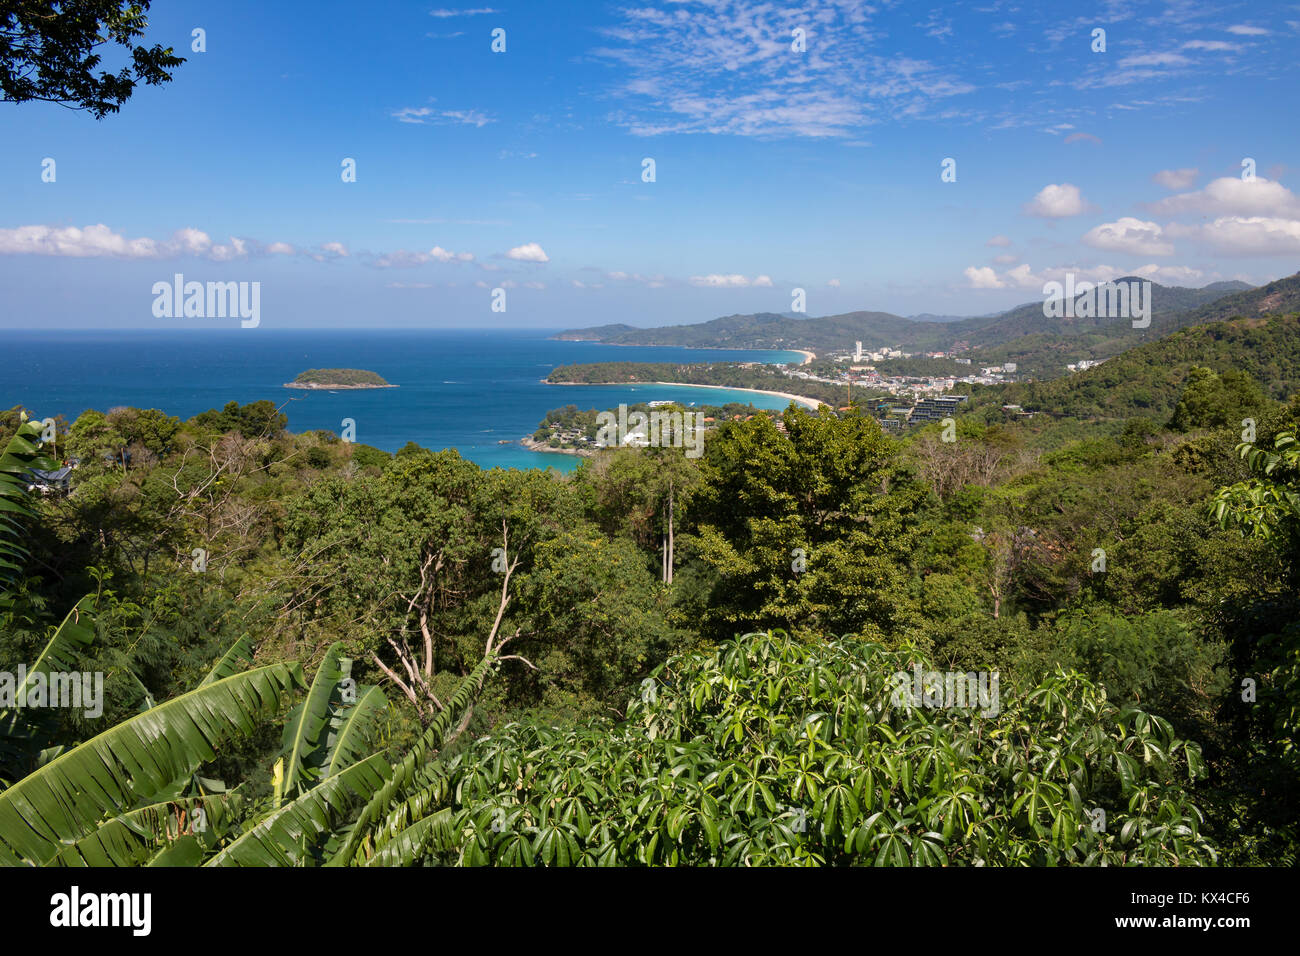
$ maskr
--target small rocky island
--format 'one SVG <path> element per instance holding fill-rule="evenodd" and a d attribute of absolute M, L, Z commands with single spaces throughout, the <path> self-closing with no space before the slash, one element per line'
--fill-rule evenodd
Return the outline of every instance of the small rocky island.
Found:
<path fill-rule="evenodd" d="M 398 387 L 389 383 L 376 373 L 367 370 L 351 369 L 310 369 L 298 375 L 294 381 L 285 383 L 284 387 L 310 389 L 361 389 Z"/>

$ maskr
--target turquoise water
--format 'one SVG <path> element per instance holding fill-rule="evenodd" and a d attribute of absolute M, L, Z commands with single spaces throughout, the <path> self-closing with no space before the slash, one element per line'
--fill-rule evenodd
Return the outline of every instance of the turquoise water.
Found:
<path fill-rule="evenodd" d="M 556 468 L 567 472 L 579 464 L 576 456 L 533 452 L 514 443 L 533 432 L 548 410 L 572 403 L 582 408 L 609 408 L 624 403 L 670 398 L 688 404 L 751 403 L 760 408 L 785 408 L 787 400 L 742 391 L 660 386 L 551 386 L 540 381 L 558 364 L 609 361 L 699 362 L 736 361 L 798 362 L 801 356 L 791 352 L 609 346 L 547 339 L 547 331 L 263 330 L 232 330 L 3 332 L 5 361 L 0 371 L 0 409 L 21 404 L 40 417 L 62 414 L 72 421 L 88 407 L 103 411 L 116 406 L 157 408 L 183 419 L 234 400 L 243 404 L 265 398 L 284 408 L 292 431 L 327 429 L 339 434 L 345 417 L 356 421 L 356 441 L 393 452 L 409 441 L 434 449 L 450 447 L 484 467 Z M 374 371 L 399 388 L 334 392 L 291 390 L 282 386 L 307 368 L 355 367 Z"/>

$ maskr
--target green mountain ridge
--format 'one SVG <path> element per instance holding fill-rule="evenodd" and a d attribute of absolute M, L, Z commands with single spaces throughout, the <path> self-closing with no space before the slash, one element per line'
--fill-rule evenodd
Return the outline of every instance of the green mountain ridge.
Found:
<path fill-rule="evenodd" d="M 643 329 L 617 324 L 559 332 L 555 339 L 599 341 L 611 344 L 711 347 L 843 349 L 860 340 L 867 347 L 901 345 L 921 349 L 948 349 L 961 342 L 973 347 L 995 344 L 1033 333 L 1078 333 L 1101 328 L 1132 329 L 1128 318 L 1053 318 L 1045 316 L 1041 299 L 990 315 L 946 321 L 926 317 L 908 318 L 886 312 L 862 310 L 828 316 L 792 319 L 776 313 L 734 314 L 699 323 Z M 1153 306 L 1152 325 L 1167 324 L 1169 315 L 1192 310 L 1229 295 L 1248 292 L 1251 287 L 1236 281 L 1215 283 L 1200 289 L 1167 286 L 1151 282 Z M 1144 281 L 1139 277 L 1129 276 L 1114 280 L 1118 284 Z"/>
<path fill-rule="evenodd" d="M 1155 342 L 1139 345 L 1093 369 L 1050 381 L 1015 383 L 997 386 L 976 386 L 971 395 L 978 404 L 990 399 L 1022 405 L 1026 410 L 1084 419 L 1170 418 L 1193 368 L 1206 367 L 1217 373 L 1244 372 L 1257 382 L 1270 398 L 1283 400 L 1300 389 L 1300 311 L 1284 315 L 1253 315 L 1181 328 Z"/>
<path fill-rule="evenodd" d="M 1042 301 L 1030 302 L 999 313 L 943 322 L 874 311 L 858 311 L 822 317 L 792 319 L 775 313 L 735 314 L 696 324 L 639 329 L 620 324 L 559 333 L 555 338 L 631 345 L 765 349 L 809 349 L 819 353 L 850 348 L 858 340 L 869 350 L 892 345 L 912 351 L 964 351 L 983 364 L 1018 363 L 1018 375 L 1035 378 L 1053 378 L 1067 374 L 1066 365 L 1083 359 L 1104 360 L 1188 326 L 1222 320 L 1236 314 L 1252 315 L 1300 309 L 1300 277 L 1300 273 L 1255 289 L 1238 280 L 1219 281 L 1198 289 L 1151 283 L 1151 322 L 1147 328 L 1133 328 L 1131 318 L 1079 316 L 1055 318 L 1045 315 Z M 1114 280 L 1116 285 L 1148 281 L 1133 275 Z"/>

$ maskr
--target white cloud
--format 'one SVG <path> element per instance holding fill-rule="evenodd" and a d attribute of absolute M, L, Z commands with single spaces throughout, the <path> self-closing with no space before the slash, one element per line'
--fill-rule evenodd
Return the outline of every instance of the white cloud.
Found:
<path fill-rule="evenodd" d="M 266 247 L 266 253 L 274 255 L 280 254 L 287 255 L 293 255 L 296 251 L 292 245 L 282 242 L 274 242 Z"/>
<path fill-rule="evenodd" d="M 1008 247 L 1013 244 L 1010 238 L 1003 235 L 996 235 L 988 240 L 985 244 L 986 246 L 995 247 Z"/>
<path fill-rule="evenodd" d="M 963 272 L 973 289 L 989 289 L 1004 288 L 1004 283 L 998 279 L 995 271 L 989 267 L 967 267 Z"/>
<path fill-rule="evenodd" d="M 1132 274 L 1144 278 L 1150 279 L 1165 285 L 1178 285 L 1187 286 L 1202 280 L 1205 276 L 1202 270 L 1181 266 L 1159 266 L 1155 264 L 1149 264 L 1131 270 Z"/>
<path fill-rule="evenodd" d="M 1190 59 L 1179 54 L 1167 52 L 1163 53 L 1141 54 L 1128 56 L 1119 61 L 1119 66 L 1123 68 L 1140 67 L 1180 66 L 1190 63 Z"/>
<path fill-rule="evenodd" d="M 1079 188 L 1066 182 L 1065 184 L 1050 184 L 1038 192 L 1033 200 L 1024 207 L 1025 214 L 1050 218 L 1061 218 L 1079 215 L 1087 210 L 1087 206 L 1082 197 Z"/>
<path fill-rule="evenodd" d="M 994 257 L 993 261 L 998 264 L 1003 265 L 1009 265 L 1017 262 L 1019 257 L 1013 254 L 1001 254 Z"/>
<path fill-rule="evenodd" d="M 470 262 L 474 260 L 473 254 L 467 252 L 457 253 L 446 250 L 439 246 L 435 246 L 427 252 L 414 252 L 406 250 L 397 250 L 378 257 L 372 264 L 379 268 L 409 268 L 433 263 Z"/>
<path fill-rule="evenodd" d="M 1204 243 L 1220 254 L 1229 255 L 1292 256 L 1300 254 L 1300 220 L 1255 216 L 1250 217 L 1223 216 L 1210 223 L 1193 225 L 1171 224 L 1166 228 L 1170 235 L 1189 238 Z"/>
<path fill-rule="evenodd" d="M 531 242 L 512 248 L 505 253 L 505 257 L 511 260 L 540 263 L 548 263 L 550 259 L 539 244 L 535 242 Z"/>
<path fill-rule="evenodd" d="M 320 247 L 322 251 L 332 256 L 347 257 L 350 253 L 344 244 L 337 242 L 329 242 L 324 244 Z"/>
<path fill-rule="evenodd" d="M 473 16 L 499 13 L 500 11 L 490 8 L 482 8 L 460 9 L 441 8 L 430 11 L 429 15 L 436 18 L 448 18 L 464 16 Z"/>
<path fill-rule="evenodd" d="M 1123 217 L 1114 222 L 1100 224 L 1083 235 L 1082 242 L 1095 248 L 1144 255 L 1172 255 L 1174 251 L 1173 245 L 1163 238 L 1161 226 L 1154 222 L 1144 221 L 1131 217 Z"/>
<path fill-rule="evenodd" d="M 128 238 L 101 223 L 80 228 L 30 225 L 0 230 L 0 255 L 35 255 L 82 258 L 158 259 L 193 256 L 219 261 L 247 258 L 250 254 L 251 241 L 232 237 L 228 244 L 215 244 L 205 232 L 188 227 L 175 231 L 170 239 Z"/>
<path fill-rule="evenodd" d="M 827 281 L 827 287 L 839 289 L 841 285 L 840 280 L 836 278 L 833 278 Z"/>
<path fill-rule="evenodd" d="M 973 289 L 995 289 L 1014 288 L 1032 291 L 1040 296 L 1047 281 L 1065 282 L 1067 274 L 1073 275 L 1075 284 L 1083 282 L 1102 283 L 1130 275 L 1134 275 L 1167 284 L 1187 284 L 1203 278 L 1203 272 L 1188 267 L 1148 264 L 1136 268 L 1124 269 L 1105 264 L 1085 267 L 1075 265 L 1046 268 L 1036 274 L 1028 264 L 1021 264 L 1000 276 L 991 268 L 968 267 L 963 271 Z"/>
<path fill-rule="evenodd" d="M 752 279 L 740 274 L 710 274 L 701 276 L 693 276 L 688 280 L 693 286 L 708 288 L 736 288 L 759 287 L 772 287 L 772 281 L 768 276 L 762 275 Z"/>
<path fill-rule="evenodd" d="M 1199 172 L 1198 168 L 1180 168 L 1159 171 L 1153 175 L 1152 180 L 1166 189 L 1175 190 L 1187 189 L 1196 182 Z"/>
<path fill-rule="evenodd" d="M 1266 35 L 1271 32 L 1267 29 L 1248 25 L 1239 25 L 1228 26 L 1227 32 L 1237 35 L 1248 36 L 1253 36 Z"/>
<path fill-rule="evenodd" d="M 1224 41 L 1207 41 L 1198 40 L 1186 42 L 1181 48 L 1209 51 L 1234 52 L 1239 51 L 1243 49 L 1241 45 Z"/>
<path fill-rule="evenodd" d="M 1041 287 L 1043 281 L 1033 274 L 1028 264 L 1022 264 L 1008 271 L 1005 276 L 1005 282 L 1020 288 L 1028 288 Z"/>
<path fill-rule="evenodd" d="M 1234 216 L 1280 215 L 1300 218 L 1300 198 L 1279 183 L 1259 177 L 1249 181 L 1230 176 L 1213 180 L 1202 190 L 1169 197 L 1147 205 L 1152 212 L 1161 215 L 1174 215 L 1186 213 Z"/>
<path fill-rule="evenodd" d="M 438 110 L 428 107 L 406 107 L 395 111 L 389 115 L 403 123 L 421 125 L 472 125 L 479 128 L 496 121 L 492 116 L 476 110 Z"/>
<path fill-rule="evenodd" d="M 465 252 L 461 253 L 454 253 L 435 245 L 428 253 L 431 258 L 439 262 L 464 262 L 473 261 L 474 257 L 473 254 Z"/>
<path fill-rule="evenodd" d="M 662 288 L 666 281 L 665 277 L 661 274 L 649 276 L 644 276 L 638 273 L 629 273 L 617 270 L 604 273 L 605 277 L 611 281 L 640 283 L 650 288 Z"/>

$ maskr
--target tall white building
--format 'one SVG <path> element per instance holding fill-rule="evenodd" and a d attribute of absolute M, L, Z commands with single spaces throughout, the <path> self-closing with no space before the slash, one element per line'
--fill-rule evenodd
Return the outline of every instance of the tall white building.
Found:
<path fill-rule="evenodd" d="M 862 341 L 855 341 L 855 347 L 854 360 L 859 362 L 862 358 Z"/>

